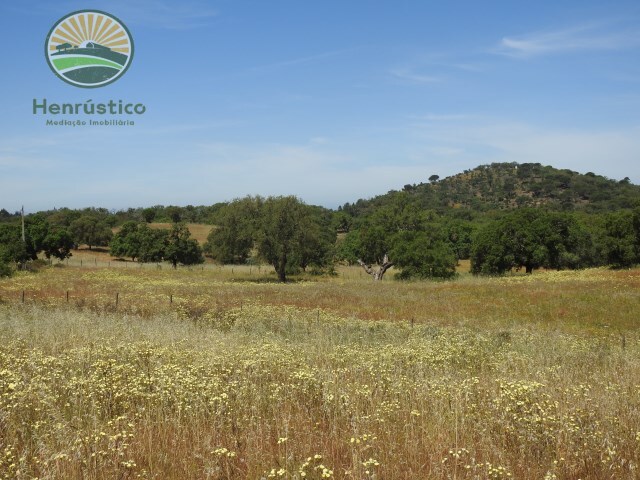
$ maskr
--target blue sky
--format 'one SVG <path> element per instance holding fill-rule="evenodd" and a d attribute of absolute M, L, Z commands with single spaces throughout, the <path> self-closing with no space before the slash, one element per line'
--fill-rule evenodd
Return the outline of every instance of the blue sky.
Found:
<path fill-rule="evenodd" d="M 640 183 L 640 3 L 633 1 L 463 1 L 441 2 L 414 1 L 190 0 L 142 0 L 76 1 L 24 0 L 0 4 L 0 24 L 5 42 L 0 97 L 0 208 L 16 211 L 23 203 L 28 211 L 65 207 L 97 206 L 116 209 L 159 204 L 191 205 L 210 204 L 250 194 L 272 195 L 295 194 L 308 203 L 333 207 L 426 180 L 434 174 L 444 177 L 494 161 L 536 162 Z M 89 8 L 107 11 L 126 23 L 135 41 L 135 57 L 125 76 L 104 88 L 84 89 L 65 84 L 50 71 L 43 54 L 44 39 L 55 22 L 69 12 Z M 131 127 L 45 127 L 46 119 L 76 119 L 32 114 L 32 100 L 44 98 L 51 103 L 107 102 L 111 99 L 147 105 L 147 112 Z"/>

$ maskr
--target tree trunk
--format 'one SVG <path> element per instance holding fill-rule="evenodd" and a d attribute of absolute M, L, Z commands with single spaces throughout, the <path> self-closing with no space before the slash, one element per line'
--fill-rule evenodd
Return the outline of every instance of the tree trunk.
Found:
<path fill-rule="evenodd" d="M 287 257 L 285 253 L 280 260 L 278 264 L 277 269 L 278 278 L 280 282 L 285 283 L 286 281 L 286 269 Z"/>
<path fill-rule="evenodd" d="M 386 271 L 395 264 L 389 260 L 387 255 L 385 255 L 383 261 L 378 270 L 374 270 L 370 265 L 368 265 L 360 259 L 358 259 L 358 262 L 368 274 L 372 276 L 374 281 L 381 281 Z"/>

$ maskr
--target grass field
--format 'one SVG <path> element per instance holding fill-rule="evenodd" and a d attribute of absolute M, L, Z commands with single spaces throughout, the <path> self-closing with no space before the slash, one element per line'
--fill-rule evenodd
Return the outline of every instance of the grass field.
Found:
<path fill-rule="evenodd" d="M 640 270 L 548 272 L 484 280 L 466 276 L 455 282 L 433 283 L 372 282 L 355 268 L 342 267 L 337 278 L 307 277 L 285 285 L 274 283 L 271 268 L 206 266 L 187 269 L 124 267 L 100 268 L 85 266 L 52 267 L 0 281 L 0 474 L 3 478 L 312 479 L 616 479 L 639 478 L 640 444 Z"/>

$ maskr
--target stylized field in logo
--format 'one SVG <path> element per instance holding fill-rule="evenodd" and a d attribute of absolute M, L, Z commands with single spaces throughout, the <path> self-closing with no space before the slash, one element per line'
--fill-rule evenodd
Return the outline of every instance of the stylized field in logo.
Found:
<path fill-rule="evenodd" d="M 88 88 L 100 87 L 113 82 L 125 73 L 132 61 L 134 49 L 131 34 L 123 23 L 108 13 L 92 10 L 86 10 L 72 13 L 59 20 L 50 31 L 45 43 L 45 54 L 50 67 L 63 80 L 76 86 Z"/>

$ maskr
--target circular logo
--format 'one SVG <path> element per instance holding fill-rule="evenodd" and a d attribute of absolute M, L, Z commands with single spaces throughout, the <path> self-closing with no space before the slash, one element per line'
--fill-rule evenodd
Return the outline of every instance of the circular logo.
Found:
<path fill-rule="evenodd" d="M 77 87 L 90 88 L 102 87 L 115 81 L 123 75 L 130 66 L 134 51 L 133 39 L 127 27 L 115 17 L 105 12 L 94 10 L 84 10 L 71 13 L 62 18 L 53 26 L 45 41 L 45 55 L 48 63 L 53 72 L 64 81 Z"/>

